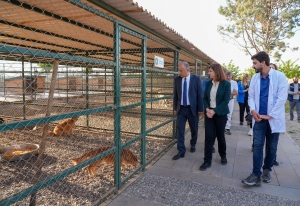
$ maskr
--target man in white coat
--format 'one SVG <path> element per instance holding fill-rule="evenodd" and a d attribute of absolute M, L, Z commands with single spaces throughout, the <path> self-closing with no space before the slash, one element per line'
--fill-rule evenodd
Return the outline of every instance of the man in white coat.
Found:
<path fill-rule="evenodd" d="M 234 105 L 234 100 L 236 96 L 238 93 L 238 87 L 237 82 L 232 79 L 233 75 L 232 72 L 228 71 L 227 70 L 226 75 L 227 81 L 229 81 L 231 85 L 231 91 L 230 100 L 228 104 L 229 110 L 230 111 L 227 115 L 227 122 L 225 128 L 225 134 L 230 135 L 231 135 L 230 126 L 231 128 L 231 121 Z"/>
<path fill-rule="evenodd" d="M 251 113 L 253 117 L 253 136 L 254 140 L 253 159 L 253 167 L 252 174 L 241 182 L 247 185 L 261 185 L 261 180 L 268 183 L 271 182 L 271 177 L 270 172 L 272 169 L 277 149 L 279 134 L 286 131 L 285 112 L 285 107 L 284 107 L 287 97 L 288 84 L 285 75 L 281 72 L 269 68 L 270 60 L 269 55 L 265 52 L 259 52 L 251 57 L 253 64 L 253 68 L 256 70 L 257 74 L 253 76 L 250 84 L 248 101 Z M 263 151 L 265 140 L 267 140 L 269 145 L 263 163 Z M 262 167 L 263 172 L 260 171 Z"/>

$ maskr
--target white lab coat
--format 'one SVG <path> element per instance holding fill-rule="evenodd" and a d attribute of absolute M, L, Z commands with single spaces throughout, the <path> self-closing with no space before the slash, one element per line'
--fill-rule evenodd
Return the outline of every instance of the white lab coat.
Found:
<path fill-rule="evenodd" d="M 285 108 L 285 105 L 287 98 L 288 83 L 286 77 L 282 72 L 270 69 L 269 74 L 269 78 L 270 80 L 268 96 L 267 115 L 271 116 L 271 119 L 269 121 L 272 133 L 277 133 L 286 132 Z M 248 102 L 250 109 L 250 111 L 254 110 L 259 111 L 260 87 L 261 74 L 257 73 L 252 77 L 250 87 L 248 93 Z M 254 117 L 252 120 L 252 127 L 255 123 Z"/>

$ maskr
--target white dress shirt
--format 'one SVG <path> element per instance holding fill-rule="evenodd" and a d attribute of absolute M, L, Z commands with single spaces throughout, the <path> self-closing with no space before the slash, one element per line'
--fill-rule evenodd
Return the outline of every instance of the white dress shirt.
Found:
<path fill-rule="evenodd" d="M 210 108 L 215 108 L 216 106 L 216 96 L 219 85 L 219 82 L 212 81 L 212 85 L 213 83 L 210 93 Z"/>
<path fill-rule="evenodd" d="M 190 73 L 187 77 L 183 78 L 182 79 L 182 85 L 181 100 L 181 105 L 183 105 L 183 97 L 184 83 L 184 82 L 186 78 L 187 86 L 187 105 L 190 105 L 189 96 L 189 91 L 190 77 Z"/>

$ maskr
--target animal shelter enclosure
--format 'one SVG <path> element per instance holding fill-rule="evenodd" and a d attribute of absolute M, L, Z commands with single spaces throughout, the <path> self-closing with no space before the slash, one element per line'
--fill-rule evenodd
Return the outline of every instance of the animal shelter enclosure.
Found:
<path fill-rule="evenodd" d="M 173 81 L 177 75 L 177 65 L 181 60 L 190 63 L 192 73 L 204 78 L 209 64 L 215 62 L 190 43 L 182 47 L 186 40 L 172 30 L 172 35 L 178 39 L 165 36 L 154 30 L 158 26 L 165 28 L 164 24 L 152 19 L 154 27 L 143 25 L 136 19 L 127 15 L 142 12 L 141 8 L 129 1 L 117 0 L 113 6 L 108 1 L 66 0 L 0 0 L 0 57 L 0 119 L 0 157 L 0 205 L 84 205 L 101 204 L 111 193 L 117 193 L 120 187 L 136 174 L 142 171 L 149 164 L 176 142 L 176 117 L 173 113 Z M 157 59 L 163 61 L 163 66 L 155 64 Z"/>

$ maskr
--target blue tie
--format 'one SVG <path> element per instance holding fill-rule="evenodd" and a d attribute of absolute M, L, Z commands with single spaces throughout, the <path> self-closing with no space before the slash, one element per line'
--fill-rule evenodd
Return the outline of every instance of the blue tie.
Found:
<path fill-rule="evenodd" d="M 187 84 L 186 77 L 184 81 L 183 92 L 183 106 L 187 106 Z"/>

